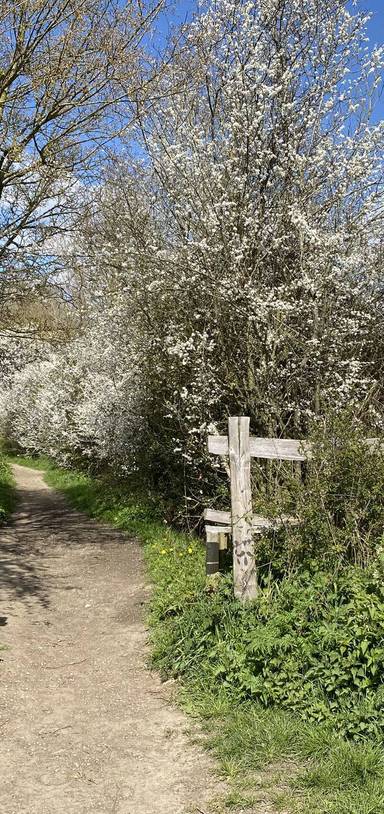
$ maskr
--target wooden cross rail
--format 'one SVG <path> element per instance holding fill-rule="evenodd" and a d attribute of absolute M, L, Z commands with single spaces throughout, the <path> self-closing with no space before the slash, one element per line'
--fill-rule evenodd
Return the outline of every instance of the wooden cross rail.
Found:
<path fill-rule="evenodd" d="M 312 453 L 312 443 L 303 440 L 250 437 L 249 438 L 249 451 L 250 457 L 273 460 L 281 460 L 301 462 L 310 460 Z M 228 436 L 211 435 L 208 438 L 208 450 L 211 454 L 222 455 L 229 455 L 229 440 Z M 363 441 L 370 448 L 376 448 L 378 443 L 378 438 L 368 438 Z"/>
<path fill-rule="evenodd" d="M 229 456 L 230 468 L 231 502 L 231 512 L 205 509 L 204 518 L 208 523 L 217 525 L 206 525 L 207 551 L 207 574 L 219 570 L 220 553 L 227 544 L 228 535 L 232 532 L 233 554 L 234 593 L 242 602 L 254 599 L 257 591 L 256 568 L 254 546 L 254 536 L 266 530 L 299 523 L 296 517 L 285 516 L 275 519 L 269 519 L 252 513 L 251 477 L 250 461 L 252 457 L 263 459 L 302 462 L 311 458 L 311 443 L 302 440 L 250 437 L 249 432 L 250 417 L 229 417 L 228 422 L 228 436 L 208 436 L 208 451 L 213 455 Z M 366 446 L 371 449 L 377 446 L 378 439 L 365 439 Z"/>
<path fill-rule="evenodd" d="M 310 444 L 304 441 L 289 439 L 283 439 L 251 437 L 248 436 L 248 453 L 250 457 L 266 459 L 271 459 L 297 461 L 306 461 L 310 456 Z M 222 455 L 229 455 L 230 436 L 216 436 L 212 435 L 208 437 L 208 450 L 211 454 Z M 249 419 L 236 417 L 235 419 L 229 419 L 229 422 L 234 421 L 248 421 L 248 434 L 249 432 Z"/>
<path fill-rule="evenodd" d="M 292 524 L 293 522 L 297 522 L 294 517 L 286 515 L 281 515 L 280 517 L 271 519 L 258 515 L 252 515 L 252 527 L 257 533 L 257 530 L 274 529 L 286 524 Z M 214 523 L 223 524 L 220 530 L 230 534 L 231 530 L 231 512 L 218 510 L 206 509 L 204 511 L 204 519 L 210 523 Z M 211 530 L 218 527 L 212 526 L 205 526 Z"/>

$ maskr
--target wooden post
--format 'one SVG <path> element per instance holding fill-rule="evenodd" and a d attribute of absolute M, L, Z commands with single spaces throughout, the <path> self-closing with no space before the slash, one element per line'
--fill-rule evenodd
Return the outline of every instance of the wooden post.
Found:
<path fill-rule="evenodd" d="M 223 571 L 225 566 L 227 547 L 228 549 L 227 533 L 219 532 L 218 536 L 219 546 L 219 571 Z"/>
<path fill-rule="evenodd" d="M 218 572 L 219 570 L 219 537 L 218 533 L 208 529 L 206 529 L 206 575 L 208 576 Z"/>
<path fill-rule="evenodd" d="M 230 417 L 228 421 L 228 434 L 230 467 L 233 552 L 234 594 L 242 603 L 255 599 L 257 590 L 254 542 L 252 527 L 252 506 L 249 428 L 250 419 L 246 417 Z"/>

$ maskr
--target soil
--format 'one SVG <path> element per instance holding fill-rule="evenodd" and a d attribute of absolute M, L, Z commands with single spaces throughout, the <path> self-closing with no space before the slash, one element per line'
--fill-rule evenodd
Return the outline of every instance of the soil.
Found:
<path fill-rule="evenodd" d="M 41 472 L 14 465 L 19 495 L 18 507 L 10 525 L 0 530 L 0 643 L 6 647 L 0 651 L 0 810 L 6 814 L 181 814 L 210 811 L 209 801 L 220 791 L 207 756 L 186 734 L 187 718 L 170 702 L 170 689 L 145 667 L 148 656 L 144 618 L 148 596 L 139 544 L 120 531 L 95 522 L 70 508 L 63 497 L 46 486 Z"/>

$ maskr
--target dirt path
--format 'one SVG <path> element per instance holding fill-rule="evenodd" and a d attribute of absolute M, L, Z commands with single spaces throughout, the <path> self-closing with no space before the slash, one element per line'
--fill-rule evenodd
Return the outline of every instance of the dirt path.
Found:
<path fill-rule="evenodd" d="M 9 648 L 0 652 L 0 810 L 6 814 L 180 814 L 209 810 L 206 801 L 218 791 L 210 774 L 207 758 L 185 736 L 186 718 L 167 702 L 167 689 L 145 669 L 146 634 L 143 622 L 143 603 L 146 597 L 139 546 L 118 531 L 94 522 L 67 507 L 63 498 L 45 486 L 41 473 L 22 467 L 14 466 L 21 501 L 12 525 L 0 531 L 0 575 L 1 581 L 0 642 Z"/>

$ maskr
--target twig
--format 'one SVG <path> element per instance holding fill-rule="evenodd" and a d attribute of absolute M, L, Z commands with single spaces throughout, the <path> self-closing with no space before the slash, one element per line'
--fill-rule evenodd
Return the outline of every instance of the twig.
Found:
<path fill-rule="evenodd" d="M 113 801 L 113 806 L 111 810 L 111 814 L 116 814 L 118 801 L 120 793 L 120 789 L 121 788 L 117 787 L 115 797 Z"/>
<path fill-rule="evenodd" d="M 72 725 L 65 725 L 54 730 L 46 731 L 42 731 L 38 733 L 41 737 L 42 736 L 53 734 L 51 735 L 56 734 L 56 733 L 65 729 L 72 728 Z"/>
<path fill-rule="evenodd" d="M 49 666 L 45 666 L 45 669 L 59 669 L 75 665 L 84 663 L 88 659 L 83 659 L 79 661 L 75 661 L 68 663 L 60 665 Z"/>

